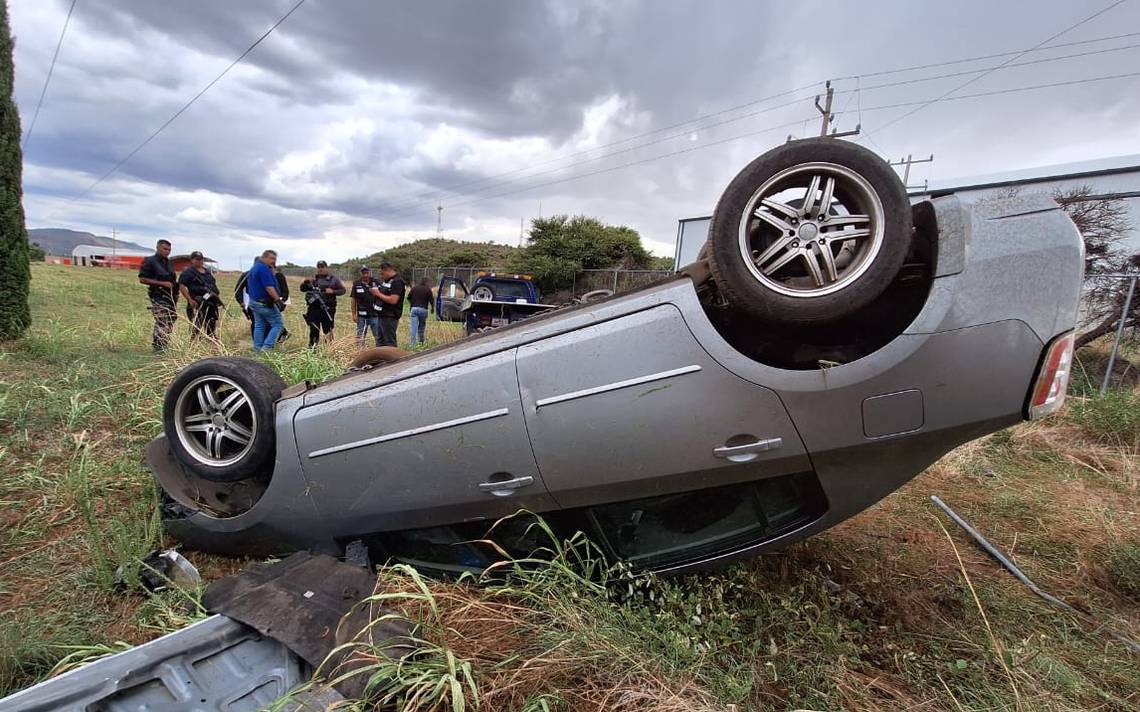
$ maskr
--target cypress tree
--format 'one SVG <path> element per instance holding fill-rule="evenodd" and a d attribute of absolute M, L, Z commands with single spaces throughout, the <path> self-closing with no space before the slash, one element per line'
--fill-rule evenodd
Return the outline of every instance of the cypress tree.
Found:
<path fill-rule="evenodd" d="M 6 0 L 0 0 L 0 340 L 14 339 L 23 334 L 30 324 L 31 318 L 28 300 L 30 276 L 28 240 L 22 203 L 22 160 L 20 119 L 13 97 L 13 47 Z"/>

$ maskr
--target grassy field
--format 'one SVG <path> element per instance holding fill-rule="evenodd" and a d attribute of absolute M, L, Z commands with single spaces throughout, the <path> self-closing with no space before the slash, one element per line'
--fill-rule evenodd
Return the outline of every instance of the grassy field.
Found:
<path fill-rule="evenodd" d="M 391 672 L 392 685 L 376 693 L 407 701 L 426 684 L 419 709 L 429 709 L 436 683 L 449 695 L 437 709 L 453 709 L 458 700 L 485 710 L 724 710 L 732 703 L 740 709 L 1127 710 L 1140 709 L 1140 658 L 1104 634 L 1108 627 L 1140 640 L 1140 392 L 1121 388 L 1097 397 L 1080 371 L 1062 416 L 1013 428 L 955 450 L 895 495 L 841 526 L 795 547 L 712 574 L 659 581 L 617 570 L 583 576 L 580 543 L 563 551 L 554 564 L 495 583 L 421 582 L 402 568 L 383 569 L 378 596 L 399 595 L 402 612 L 419 622 L 434 652 Z M 190 347 L 182 319 L 173 350 L 161 359 L 151 355 L 144 289 L 126 272 L 34 265 L 33 328 L 25 338 L 0 348 L 0 695 L 86 659 L 155 637 L 201 615 L 194 594 L 115 592 L 114 571 L 124 565 L 129 585 L 138 559 L 163 542 L 153 486 L 141 463 L 142 446 L 160 430 L 160 395 L 176 368 L 209 352 L 248 352 L 248 324 L 236 310 L 225 316 L 220 346 Z M 336 344 L 308 353 L 300 309 L 285 312 L 293 339 L 269 360 L 290 381 L 338 374 L 354 349 L 345 318 Z M 976 549 L 928 503 L 936 493 L 983 531 L 1041 585 L 1088 615 L 1085 621 L 1047 606 Z M 208 581 L 237 570 L 247 562 L 188 553 Z M 457 326 L 431 322 L 429 343 L 459 339 Z"/>

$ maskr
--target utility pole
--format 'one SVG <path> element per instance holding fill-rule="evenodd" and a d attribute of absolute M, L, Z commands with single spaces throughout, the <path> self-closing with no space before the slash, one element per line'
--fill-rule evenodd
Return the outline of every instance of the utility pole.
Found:
<path fill-rule="evenodd" d="M 442 238 L 442 215 L 443 207 L 441 201 L 437 206 L 437 238 Z"/>
<path fill-rule="evenodd" d="M 909 186 L 909 179 L 910 171 L 912 165 L 920 163 L 932 163 L 934 159 L 933 153 L 926 159 L 913 159 L 912 154 L 908 154 L 907 157 L 896 162 L 888 161 L 888 165 L 893 166 L 904 166 L 903 181 L 904 185 L 909 189 L 913 188 L 917 189 L 919 186 Z M 923 188 L 925 190 L 927 186 L 925 181 Z"/>
<path fill-rule="evenodd" d="M 116 254 L 117 234 L 117 230 L 114 228 L 112 228 L 112 259 L 115 259 Z"/>
<path fill-rule="evenodd" d="M 827 132 L 835 118 L 832 112 L 834 89 L 831 85 L 830 79 L 825 84 L 826 90 L 825 106 L 820 106 L 820 95 L 815 96 L 815 106 L 822 116 L 820 137 L 824 137 L 829 136 L 835 138 L 860 134 L 861 124 L 858 124 L 854 130 L 839 133 L 836 129 L 832 129 L 830 134 Z"/>
<path fill-rule="evenodd" d="M 519 241 L 518 245 L 521 249 L 524 239 L 524 218 L 520 216 L 520 226 Z"/>

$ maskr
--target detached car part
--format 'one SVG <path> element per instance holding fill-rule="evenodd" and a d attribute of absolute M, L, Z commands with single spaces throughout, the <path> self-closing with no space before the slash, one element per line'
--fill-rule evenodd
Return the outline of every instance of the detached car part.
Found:
<path fill-rule="evenodd" d="M 397 660 L 414 652 L 411 623 L 377 604 L 359 605 L 375 589 L 375 574 L 328 557 L 299 553 L 272 565 L 252 565 L 239 573 L 213 582 L 202 599 L 210 617 L 145 644 L 82 666 L 0 700 L 0 712 L 187 711 L 251 712 L 268 709 L 295 712 L 338 708 L 350 699 L 363 699 L 368 677 L 368 657 L 354 655 L 356 648 L 349 644 L 366 636 L 382 654 Z M 297 691 L 286 703 L 279 700 L 312 678 L 316 669 L 322 669 L 334 686 L 315 686 Z"/>
<path fill-rule="evenodd" d="M 494 521 L 523 509 L 541 514 L 557 532 L 584 531 L 612 557 L 661 572 L 716 565 L 810 536 L 867 508 L 963 442 L 1060 408 L 1067 381 L 1083 264 L 1082 240 L 1063 210 L 1043 194 L 969 205 L 950 195 L 908 207 L 901 184 L 881 158 L 836 139 L 811 139 L 780 146 L 756 160 L 734 179 L 717 205 L 703 261 L 643 289 L 544 314 L 320 384 L 286 387 L 259 361 L 207 358 L 177 375 L 166 396 L 165 433 L 147 447 L 147 460 L 167 497 L 165 525 L 185 546 L 245 556 L 306 549 L 338 555 L 352 541 L 364 540 L 374 560 L 396 559 L 441 572 L 486 567 L 496 556 L 478 543 Z M 526 555 L 545 543 L 521 520 L 496 526 L 494 537 L 508 553 Z"/>

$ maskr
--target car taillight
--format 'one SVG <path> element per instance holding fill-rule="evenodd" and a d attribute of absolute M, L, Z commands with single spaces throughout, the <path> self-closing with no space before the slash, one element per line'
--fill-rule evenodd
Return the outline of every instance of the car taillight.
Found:
<path fill-rule="evenodd" d="M 1060 409 L 1064 402 L 1069 380 L 1074 347 L 1074 334 L 1070 333 L 1056 338 L 1048 349 L 1036 378 L 1027 410 L 1028 419 L 1033 420 L 1050 414 Z"/>

